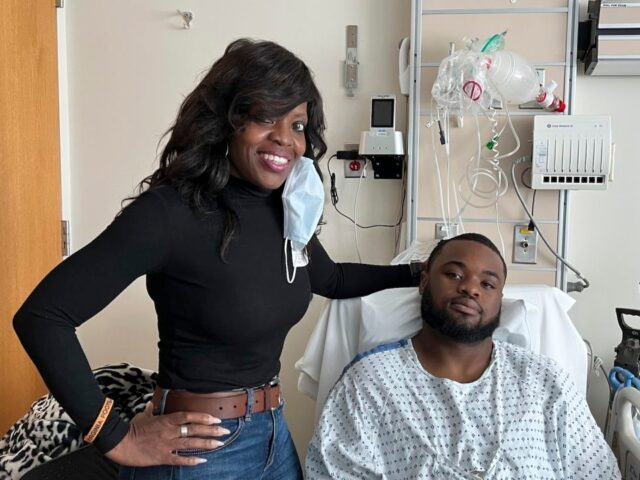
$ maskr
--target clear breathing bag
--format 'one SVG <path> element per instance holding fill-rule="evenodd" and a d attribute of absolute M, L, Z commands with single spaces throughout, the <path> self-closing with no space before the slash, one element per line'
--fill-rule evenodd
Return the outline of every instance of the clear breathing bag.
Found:
<path fill-rule="evenodd" d="M 552 82 L 546 86 L 541 85 L 534 67 L 523 57 L 512 51 L 504 50 L 506 31 L 495 35 L 483 42 L 474 39 L 467 41 L 464 48 L 451 54 L 440 63 L 436 80 L 432 88 L 432 95 L 439 107 L 448 109 L 456 115 L 473 114 L 491 108 L 496 99 L 513 104 L 520 104 L 535 101 L 543 108 L 552 111 L 562 112 L 565 108 L 565 103 L 553 94 L 556 84 Z"/>
<path fill-rule="evenodd" d="M 484 64 L 484 54 L 464 48 L 450 55 L 440 63 L 436 80 L 432 88 L 432 96 L 437 103 L 439 107 L 447 109 L 453 114 L 460 115 L 467 113 L 478 113 L 482 110 L 490 107 L 495 94 L 487 84 L 487 70 Z"/>

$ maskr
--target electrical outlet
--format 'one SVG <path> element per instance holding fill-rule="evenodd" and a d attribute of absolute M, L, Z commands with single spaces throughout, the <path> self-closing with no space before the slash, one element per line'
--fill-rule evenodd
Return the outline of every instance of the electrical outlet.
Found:
<path fill-rule="evenodd" d="M 536 230 L 530 231 L 527 225 L 515 225 L 514 230 L 513 257 L 513 263 L 526 264 L 537 264 L 537 241 L 538 235 Z"/>
<path fill-rule="evenodd" d="M 458 235 L 458 223 L 449 223 L 447 229 L 447 224 L 441 223 L 435 223 L 435 239 L 438 240 L 454 237 Z"/>
<path fill-rule="evenodd" d="M 344 178 L 355 178 L 366 177 L 366 173 L 364 170 L 365 164 L 365 160 L 344 160 Z"/>
<path fill-rule="evenodd" d="M 357 159 L 355 160 L 344 160 L 344 178 L 360 178 L 362 174 L 362 176 L 366 177 L 366 172 L 363 172 L 365 165 L 365 159 Z M 344 144 L 344 151 L 359 151 L 359 144 Z"/>

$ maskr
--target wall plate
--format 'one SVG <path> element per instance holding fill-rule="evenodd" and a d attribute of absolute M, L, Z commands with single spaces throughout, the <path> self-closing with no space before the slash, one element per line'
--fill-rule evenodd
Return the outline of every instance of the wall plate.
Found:
<path fill-rule="evenodd" d="M 366 172 L 364 172 L 365 160 L 356 160 L 343 160 L 344 166 L 344 178 L 360 178 L 361 176 L 366 177 Z"/>
<path fill-rule="evenodd" d="M 513 256 L 512 264 L 537 264 L 537 244 L 538 234 L 536 230 L 530 231 L 528 225 L 515 225 L 514 229 Z"/>
<path fill-rule="evenodd" d="M 448 226 L 443 223 L 435 223 L 435 232 L 434 236 L 436 240 L 439 240 L 454 237 L 458 235 L 458 223 L 449 223 Z"/>
<path fill-rule="evenodd" d="M 360 176 L 366 177 L 366 172 L 362 175 L 363 170 L 365 166 L 365 159 L 358 159 L 354 160 L 341 160 L 344 164 L 344 178 L 360 178 Z M 344 151 L 359 151 L 359 144 L 344 143 Z"/>

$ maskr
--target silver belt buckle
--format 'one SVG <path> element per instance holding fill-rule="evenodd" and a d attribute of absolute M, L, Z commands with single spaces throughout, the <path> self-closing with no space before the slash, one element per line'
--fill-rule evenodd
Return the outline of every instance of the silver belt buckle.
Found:
<path fill-rule="evenodd" d="M 265 401 L 270 392 L 271 388 L 279 386 L 280 380 L 278 376 L 276 376 L 265 385 Z M 278 394 L 277 402 L 273 405 L 270 404 L 270 408 L 267 410 L 273 411 L 280 407 L 282 401 L 281 396 L 281 391 Z"/>

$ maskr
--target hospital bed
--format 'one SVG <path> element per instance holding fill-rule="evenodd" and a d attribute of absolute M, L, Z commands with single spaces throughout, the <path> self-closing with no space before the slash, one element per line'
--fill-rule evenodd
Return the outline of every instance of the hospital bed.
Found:
<path fill-rule="evenodd" d="M 296 367 L 299 372 L 298 387 L 299 391 L 317 401 L 315 415 L 317 420 L 329 393 L 344 368 L 358 352 L 366 351 L 377 345 L 411 337 L 421 329 L 420 296 L 417 287 L 385 290 L 365 297 L 345 300 L 333 300 L 327 304 L 309 340 L 303 357 L 296 362 Z M 505 287 L 500 326 L 494 333 L 494 338 L 507 341 L 554 359 L 567 370 L 578 388 L 586 395 L 588 364 L 587 348 L 567 313 L 576 300 L 557 288 L 541 285 L 511 285 Z"/>
<path fill-rule="evenodd" d="M 639 439 L 640 427 L 640 421 L 637 416 L 640 411 L 640 391 L 634 386 L 619 389 L 615 395 L 610 414 L 611 418 L 608 423 L 606 438 L 618 460 L 621 473 L 624 480 L 640 480 L 640 443 Z"/>

